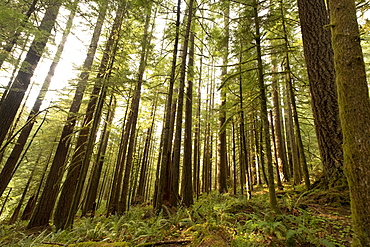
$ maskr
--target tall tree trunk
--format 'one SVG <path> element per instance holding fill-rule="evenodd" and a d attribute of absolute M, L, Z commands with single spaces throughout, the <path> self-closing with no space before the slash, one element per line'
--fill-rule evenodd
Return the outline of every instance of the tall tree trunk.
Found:
<path fill-rule="evenodd" d="M 278 79 L 276 75 L 278 73 L 277 66 L 277 58 L 273 55 L 271 59 L 272 61 L 272 88 L 273 110 L 273 119 L 275 136 L 277 164 L 279 171 L 281 167 L 285 180 L 288 181 L 290 180 L 288 169 L 288 164 L 287 157 L 285 149 L 283 135 L 282 131 L 283 131 L 282 123 L 281 108 L 279 90 L 279 84 Z"/>
<path fill-rule="evenodd" d="M 370 197 L 370 171 L 369 167 L 370 161 L 370 128 L 369 124 L 370 114 L 370 104 L 368 87 L 366 77 L 365 66 L 360 41 L 360 37 L 356 14 L 355 0 L 329 0 L 330 18 L 331 22 L 334 57 L 338 95 L 339 110 L 343 133 L 344 169 L 347 177 L 350 190 L 352 217 L 355 235 L 352 246 L 370 246 L 370 209 L 369 205 Z"/>
<path fill-rule="evenodd" d="M 337 91 L 335 81 L 334 58 L 331 43 L 331 36 L 330 29 L 325 27 L 329 22 L 329 17 L 324 0 L 298 0 L 299 14 L 303 40 L 304 52 L 310 84 L 312 110 L 314 116 L 315 126 L 324 173 L 322 184 L 326 187 L 331 187 L 337 185 L 342 185 L 345 178 L 343 170 L 343 155 L 342 144 L 343 140 L 339 115 L 339 111 L 337 99 Z"/>
<path fill-rule="evenodd" d="M 141 46 L 141 57 L 139 67 L 137 84 L 131 104 L 130 115 L 131 119 L 128 120 L 128 126 L 126 126 L 127 130 L 130 134 L 130 136 L 125 163 L 125 170 L 123 179 L 122 186 L 121 200 L 118 206 L 118 213 L 121 214 L 127 210 L 127 206 L 129 190 L 129 183 L 133 158 L 135 143 L 136 131 L 136 127 L 138 119 L 138 115 L 140 103 L 142 83 L 143 83 L 146 66 L 149 53 L 149 47 L 151 40 L 152 35 L 150 30 L 151 10 L 152 6 L 151 3 L 148 7 L 148 12 L 146 16 L 143 36 Z"/>
<path fill-rule="evenodd" d="M 183 39 L 183 50 L 181 56 L 181 61 L 179 81 L 179 89 L 177 109 L 176 122 L 176 127 L 174 141 L 173 154 L 173 158 L 171 166 L 171 179 L 170 202 L 172 206 L 177 206 L 177 200 L 179 191 L 180 171 L 180 155 L 182 138 L 183 120 L 184 97 L 185 85 L 186 69 L 187 55 L 188 57 L 189 40 L 194 13 L 194 4 L 195 0 L 188 0 L 187 10 L 188 16 L 187 15 L 186 27 Z M 188 206 L 193 203 L 191 202 L 188 196 L 186 203 L 190 203 Z M 186 164 L 191 167 L 191 159 L 190 164 Z M 189 188 L 193 185 L 188 184 Z M 190 176 L 191 178 L 191 171 Z"/>
<path fill-rule="evenodd" d="M 221 101 L 219 117 L 218 156 L 218 189 L 220 193 L 225 193 L 228 191 L 227 186 L 227 169 L 228 163 L 227 156 L 227 152 L 226 125 L 226 108 L 227 88 L 225 84 L 226 80 L 229 48 L 230 29 L 229 26 L 230 4 L 229 1 L 225 1 L 227 5 L 224 11 L 224 29 L 223 52 L 223 65 L 221 73 L 222 80 L 221 93 Z"/>
<path fill-rule="evenodd" d="M 240 178 L 241 190 L 241 194 L 244 194 L 244 186 L 247 185 L 246 189 L 247 191 L 247 197 L 250 199 L 252 196 L 252 187 L 250 177 L 250 164 L 248 158 L 249 158 L 248 151 L 246 136 L 245 125 L 244 102 L 243 90 L 242 67 L 243 57 L 243 53 L 241 52 L 239 59 L 239 74 L 240 72 L 239 81 L 239 97 L 240 119 L 239 127 L 240 131 Z M 241 50 L 242 51 L 243 45 L 241 43 Z"/>
<path fill-rule="evenodd" d="M 276 172 L 277 183 L 278 189 L 283 190 L 283 186 L 281 180 L 279 168 L 278 163 L 279 158 L 278 160 L 277 144 L 274 123 L 273 114 L 271 110 L 270 112 L 270 116 L 271 128 L 271 132 L 274 149 L 275 162 Z"/>
<path fill-rule="evenodd" d="M 86 197 L 82 211 L 82 215 L 85 215 L 90 212 L 94 215 L 94 210 L 95 210 L 98 187 L 105 158 L 110 133 L 110 129 L 114 116 L 116 105 L 116 99 L 112 94 L 110 101 L 106 119 L 102 133 L 100 144 L 95 163 L 92 172 L 88 186 L 88 191 L 87 189 Z"/>
<path fill-rule="evenodd" d="M 153 105 L 151 126 L 148 128 L 145 142 L 144 147 L 143 156 L 141 162 L 141 166 L 139 182 L 135 200 L 135 203 L 143 203 L 145 198 L 145 190 L 147 183 L 148 185 L 148 179 L 147 181 L 149 170 L 149 165 L 150 147 L 152 143 L 152 139 L 154 127 L 155 119 L 157 104 L 157 97 Z"/>
<path fill-rule="evenodd" d="M 59 143 L 47 178 L 43 192 L 27 227 L 28 228 L 47 225 L 51 216 L 53 208 L 59 192 L 59 188 L 63 173 L 63 167 L 67 158 L 72 133 L 77 120 L 75 115 L 78 111 L 81 105 L 89 74 L 93 61 L 97 47 L 98 42 L 106 12 L 106 6 L 101 7 L 99 15 L 94 31 L 83 67 L 84 71 L 80 74 L 78 83 L 73 101 L 71 105 L 66 123 L 63 128 Z"/>
<path fill-rule="evenodd" d="M 265 151 L 267 159 L 268 178 L 269 198 L 271 208 L 277 213 L 281 213 L 277 203 L 274 180 L 274 176 L 272 160 L 272 152 L 271 147 L 270 132 L 268 116 L 267 105 L 267 99 L 264 78 L 262 58 L 261 43 L 260 22 L 260 18 L 258 14 L 259 0 L 255 0 L 253 8 L 254 8 L 254 18 L 256 33 L 255 37 L 257 54 L 258 70 L 258 76 L 260 97 L 261 117 L 262 121 L 264 141 Z"/>
<path fill-rule="evenodd" d="M 97 83 L 95 84 L 86 109 L 86 113 L 82 124 L 82 128 L 78 135 L 77 142 L 67 174 L 66 179 L 63 184 L 62 190 L 54 214 L 54 223 L 57 229 L 64 229 L 69 227 L 72 225 L 75 212 L 74 212 L 77 208 L 80 194 L 82 191 L 82 181 L 85 181 L 85 177 L 89 166 L 97 131 L 107 91 L 107 85 L 110 75 L 111 68 L 113 67 L 115 57 L 118 47 L 119 34 L 123 19 L 124 6 L 120 6 L 115 19 L 110 36 L 107 42 L 105 51 L 102 59 L 97 77 Z"/>
<path fill-rule="evenodd" d="M 188 66 L 188 73 L 186 93 L 185 114 L 184 149 L 182 186 L 182 192 L 183 204 L 188 207 L 193 204 L 193 194 L 194 188 L 192 182 L 196 178 L 192 176 L 192 156 L 193 152 L 192 139 L 192 127 L 193 123 L 192 118 L 193 96 L 194 67 L 194 54 L 195 40 L 194 27 L 190 35 L 189 59 Z"/>
<path fill-rule="evenodd" d="M 287 93 L 290 99 L 290 105 L 293 119 L 295 135 L 296 135 L 296 143 L 298 148 L 299 158 L 299 169 L 297 166 L 296 172 L 303 173 L 306 189 L 309 190 L 310 186 L 309 173 L 305 154 L 301 135 L 300 126 L 296 104 L 295 95 L 293 89 L 293 85 L 291 77 L 290 59 L 288 51 L 289 51 L 289 43 L 288 34 L 285 21 L 285 18 L 282 18 L 283 34 L 284 39 L 285 59 L 286 80 L 287 84 Z M 282 16 L 284 16 L 283 10 L 281 5 Z M 299 181 L 294 181 L 297 182 Z"/>
<path fill-rule="evenodd" d="M 39 113 L 41 105 L 44 99 L 47 92 L 56 68 L 58 64 L 66 42 L 71 29 L 74 17 L 76 12 L 76 8 L 78 1 L 75 0 L 73 8 L 69 16 L 65 29 L 63 33 L 62 39 L 58 47 L 52 63 L 50 67 L 47 75 L 34 104 L 28 117 L 27 122 L 28 123 L 22 130 L 11 153 L 6 162 L 0 174 L 1 179 L 0 182 L 0 197 L 11 179 L 11 174 L 12 174 L 22 152 L 33 127 L 36 122 L 36 118 Z"/>
<path fill-rule="evenodd" d="M 194 146 L 193 167 L 193 188 L 197 198 L 199 198 L 198 197 L 200 193 L 200 144 L 201 122 L 201 91 L 202 75 L 203 61 L 202 57 L 200 57 L 199 68 L 198 89 L 197 94 L 196 119 L 196 123 L 194 131 Z M 203 46 L 201 49 L 201 54 L 203 54 Z"/>
<path fill-rule="evenodd" d="M 159 173 L 158 184 L 157 188 L 155 208 L 158 214 L 162 208 L 165 184 L 170 178 L 166 175 L 168 171 L 169 164 L 171 153 L 171 149 L 172 137 L 169 141 L 170 134 L 171 135 L 170 131 L 171 119 L 172 100 L 173 95 L 176 72 L 177 58 L 179 37 L 180 31 L 180 22 L 181 0 L 178 0 L 177 5 L 176 13 L 175 34 L 174 47 L 171 67 L 171 71 L 167 98 L 166 103 L 166 108 L 165 118 L 162 131 L 163 145 L 160 157 L 161 157 L 159 164 Z"/>
<path fill-rule="evenodd" d="M 33 41 L 18 73 L 6 97 L 0 106 L 0 119 L 2 120 L 2 124 L 0 126 L 0 146 L 1 146 L 12 123 L 14 119 L 25 94 L 30 83 L 32 77 L 44 50 L 44 49 L 51 34 L 52 29 L 54 25 L 61 5 L 61 1 L 59 1 L 48 7 L 43 18 L 39 27 L 39 29 L 42 33 L 41 37 L 38 38 Z"/>

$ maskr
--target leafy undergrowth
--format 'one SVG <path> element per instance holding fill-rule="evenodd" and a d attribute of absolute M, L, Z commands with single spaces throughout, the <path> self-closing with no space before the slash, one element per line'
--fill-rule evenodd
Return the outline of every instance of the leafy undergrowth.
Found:
<path fill-rule="evenodd" d="M 352 233 L 348 197 L 345 192 L 331 191 L 313 191 L 303 194 L 293 190 L 278 193 L 278 198 L 283 214 L 277 215 L 269 209 L 267 192 L 262 189 L 249 201 L 244 197 L 212 193 L 201 196 L 191 209 L 182 208 L 175 210 L 165 207 L 161 215 L 156 216 L 150 206 L 143 206 L 133 207 L 122 217 L 113 216 L 109 217 L 82 218 L 77 220 L 73 229 L 55 232 L 52 228 L 40 230 L 25 230 L 25 222 L 10 226 L 4 224 L 0 226 L 0 246 L 41 246 L 45 247 L 68 246 L 72 247 L 103 246 L 238 246 L 350 246 Z"/>

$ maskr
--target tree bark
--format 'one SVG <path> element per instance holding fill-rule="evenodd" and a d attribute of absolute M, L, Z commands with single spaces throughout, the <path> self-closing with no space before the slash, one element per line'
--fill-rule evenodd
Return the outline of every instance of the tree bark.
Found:
<path fill-rule="evenodd" d="M 355 0 L 328 0 L 329 5 L 332 34 L 332 38 L 338 95 L 339 110 L 343 133 L 344 168 L 350 190 L 352 217 L 355 235 L 353 241 L 352 246 L 370 246 L 370 208 L 368 203 L 370 200 L 370 170 L 369 166 L 370 160 L 370 105 L 369 94 L 366 77 L 365 66 L 360 41 L 360 37 L 356 14 Z"/>
<path fill-rule="evenodd" d="M 342 144 L 343 140 L 340 121 L 336 86 L 335 81 L 334 58 L 331 43 L 331 36 L 330 29 L 325 26 L 329 24 L 329 17 L 324 0 L 298 0 L 300 22 L 303 40 L 304 53 L 306 62 L 310 85 L 312 110 L 314 116 L 316 135 L 317 136 L 324 174 L 322 184 L 326 187 L 332 187 L 336 185 L 342 185 L 345 179 L 343 169 L 343 155 Z"/>

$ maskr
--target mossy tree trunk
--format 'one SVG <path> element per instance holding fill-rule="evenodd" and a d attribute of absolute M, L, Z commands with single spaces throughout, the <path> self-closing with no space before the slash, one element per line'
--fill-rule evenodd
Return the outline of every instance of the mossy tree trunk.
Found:
<path fill-rule="evenodd" d="M 360 41 L 359 28 L 357 22 L 355 0 L 328 0 L 329 5 L 332 34 L 332 45 L 333 45 L 339 108 L 340 118 L 342 126 L 343 136 L 344 168 L 350 190 L 351 198 L 351 206 L 355 235 L 352 246 L 370 246 L 370 184 L 369 180 L 370 176 L 370 106 L 369 95 L 366 77 L 365 66 Z"/>

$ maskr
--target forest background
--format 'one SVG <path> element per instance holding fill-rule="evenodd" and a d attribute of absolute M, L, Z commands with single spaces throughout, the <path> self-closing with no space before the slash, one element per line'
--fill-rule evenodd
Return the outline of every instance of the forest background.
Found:
<path fill-rule="evenodd" d="M 0 128 L 0 185 L 1 219 L 10 224 L 23 224 L 24 229 L 44 228 L 53 225 L 52 232 L 72 229 L 77 216 L 123 216 L 139 205 L 152 207 L 153 215 L 172 215 L 180 209 L 191 208 L 209 194 L 221 198 L 212 191 L 242 199 L 242 211 L 255 196 L 264 194 L 272 215 L 281 215 L 286 209 L 280 197 L 297 202 L 304 195 L 325 195 L 329 190 L 342 199 L 340 206 L 349 206 L 348 190 L 351 195 L 353 229 L 341 241 L 350 242 L 353 234 L 353 245 L 370 243 L 369 234 L 367 175 L 366 152 L 369 140 L 366 127 L 368 96 L 366 80 L 370 28 L 367 16 L 369 1 L 340 1 L 333 12 L 329 1 L 313 0 L 170 1 L 42 1 L 1 1 L 0 6 L 1 77 Z M 282 238 L 270 232 L 276 241 L 313 242 L 314 237 L 302 240 L 297 231 L 286 227 Z M 340 9 L 349 10 L 350 34 L 353 39 L 337 41 L 343 36 L 335 19 L 345 23 L 345 12 Z M 327 193 L 326 198 L 331 204 L 334 197 Z M 294 215 L 296 208 L 288 207 L 288 212 Z M 319 244 L 331 245 L 323 240 Z M 196 225 L 194 217 L 189 219 Z M 234 241 L 245 241 L 245 237 Z"/>

